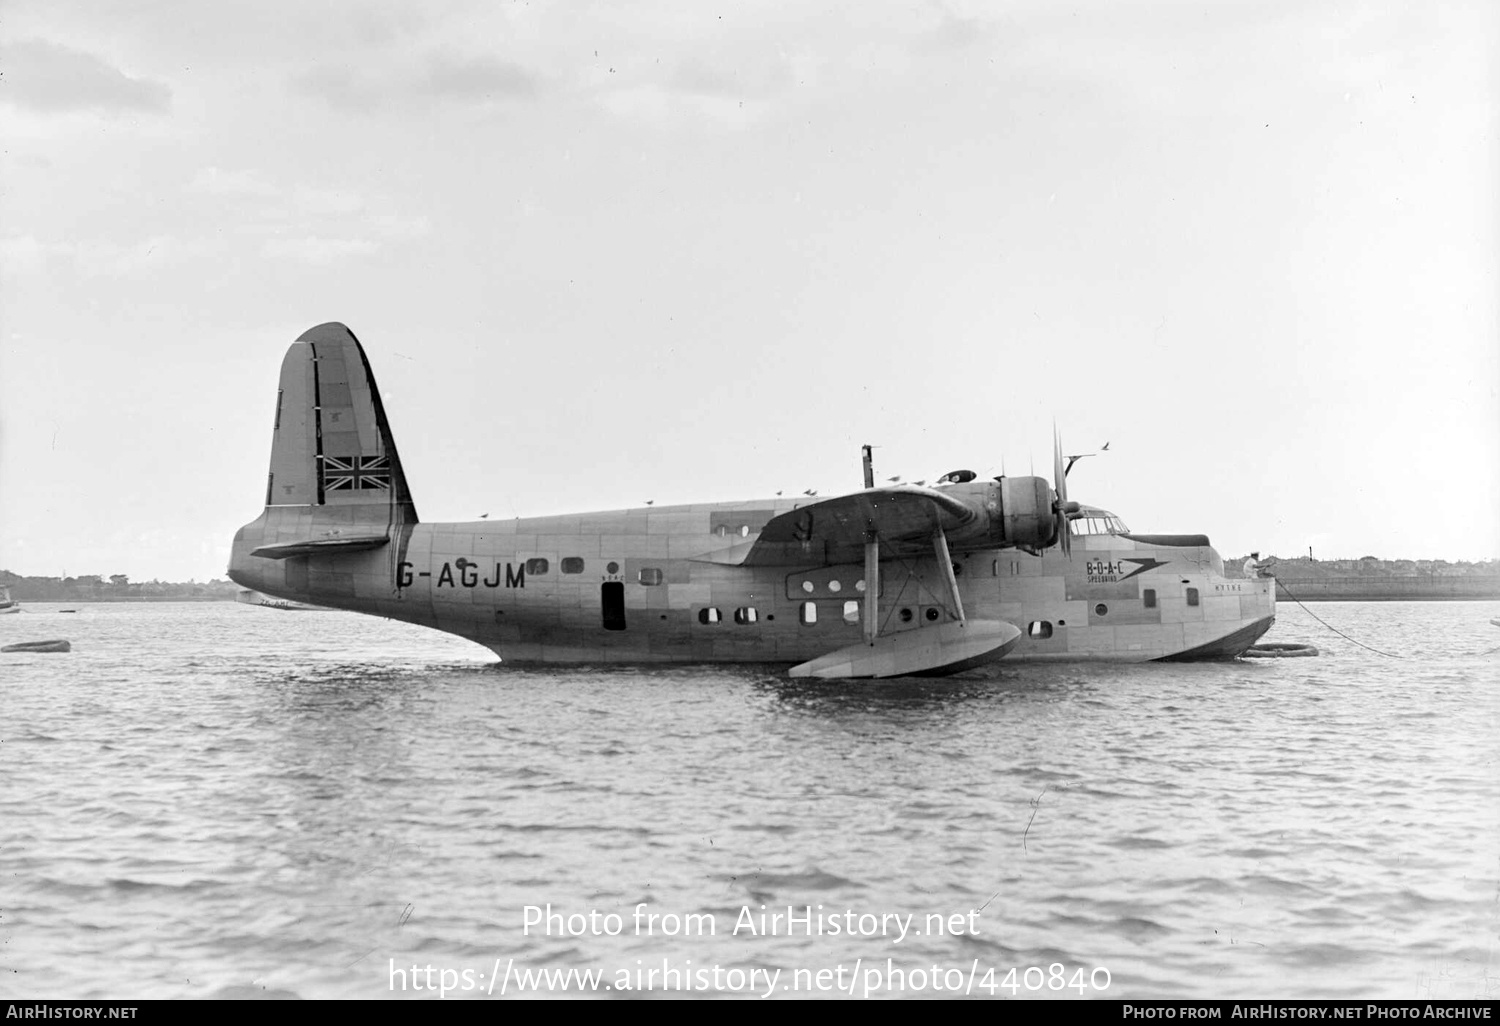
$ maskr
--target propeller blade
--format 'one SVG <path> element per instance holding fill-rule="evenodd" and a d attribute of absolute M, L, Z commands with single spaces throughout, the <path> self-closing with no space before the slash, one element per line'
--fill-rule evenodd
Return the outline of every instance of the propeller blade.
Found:
<path fill-rule="evenodd" d="M 1071 533 L 1068 525 L 1067 514 L 1069 507 L 1067 496 L 1066 473 L 1060 435 L 1054 423 L 1054 484 L 1056 496 L 1054 507 L 1057 541 L 1066 557 L 1071 555 Z"/>

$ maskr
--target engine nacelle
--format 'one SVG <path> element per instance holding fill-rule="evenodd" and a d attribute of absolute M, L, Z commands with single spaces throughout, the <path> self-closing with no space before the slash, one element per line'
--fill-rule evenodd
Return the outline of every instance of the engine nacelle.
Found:
<path fill-rule="evenodd" d="M 984 547 L 1018 547 L 1031 550 L 1043 549 L 1057 542 L 1057 518 L 1054 505 L 1056 497 L 1045 478 L 1031 476 L 1015 478 L 1005 477 L 950 490 L 949 494 L 958 494 L 978 515 L 975 520 L 949 537 L 950 544 L 961 548 Z"/>
<path fill-rule="evenodd" d="M 1057 518 L 1054 508 L 1055 497 L 1047 481 L 1040 477 L 1002 478 L 994 484 L 999 495 L 1001 535 L 1005 544 L 1026 548 L 1039 549 L 1047 547 L 1057 541 Z"/>

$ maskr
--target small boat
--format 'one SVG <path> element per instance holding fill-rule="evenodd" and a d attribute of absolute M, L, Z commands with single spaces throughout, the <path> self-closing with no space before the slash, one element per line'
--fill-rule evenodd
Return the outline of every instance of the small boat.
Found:
<path fill-rule="evenodd" d="M 1500 618 L 1491 618 L 1490 623 L 1496 626 L 1500 626 Z"/>
<path fill-rule="evenodd" d="M 17 613 L 21 608 L 20 603 L 12 600 L 8 587 L 0 586 L 0 614 Z"/>
<path fill-rule="evenodd" d="M 23 642 L 0 647 L 0 653 L 11 653 L 34 652 L 42 653 L 61 652 L 69 652 L 71 648 L 70 641 L 61 639 Z"/>

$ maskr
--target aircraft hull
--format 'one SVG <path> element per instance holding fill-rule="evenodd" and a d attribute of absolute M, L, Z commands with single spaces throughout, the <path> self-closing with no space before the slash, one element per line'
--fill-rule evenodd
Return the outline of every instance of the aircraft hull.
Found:
<path fill-rule="evenodd" d="M 310 526 L 296 507 L 272 508 L 237 535 L 230 575 L 240 585 L 284 599 L 390 617 L 454 633 L 490 648 L 508 663 L 804 663 L 862 640 L 863 566 L 749 567 L 716 561 L 715 555 L 754 535 L 754 526 L 796 505 L 782 502 L 671 507 L 490 523 L 408 525 L 385 549 L 273 559 L 250 556 L 251 550 L 309 536 Z M 1275 621 L 1274 580 L 1225 579 L 1220 557 L 1199 535 L 1160 543 L 1105 534 L 1074 539 L 1071 557 L 1049 549 L 1038 557 L 1010 547 L 953 554 L 958 590 L 968 619 L 1010 622 L 1022 632 L 1005 657 L 1013 661 L 1131 661 L 1235 658 Z M 892 636 L 958 620 L 943 598 L 940 569 L 930 557 L 881 561 L 879 611 L 881 635 Z"/>

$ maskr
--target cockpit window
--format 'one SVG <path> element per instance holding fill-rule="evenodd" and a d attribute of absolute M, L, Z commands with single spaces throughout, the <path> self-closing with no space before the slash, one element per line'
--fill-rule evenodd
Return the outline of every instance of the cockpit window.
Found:
<path fill-rule="evenodd" d="M 1090 535 L 1123 534 L 1128 532 L 1128 528 L 1116 515 L 1103 510 L 1087 509 L 1078 517 L 1069 520 L 1073 536 Z"/>

